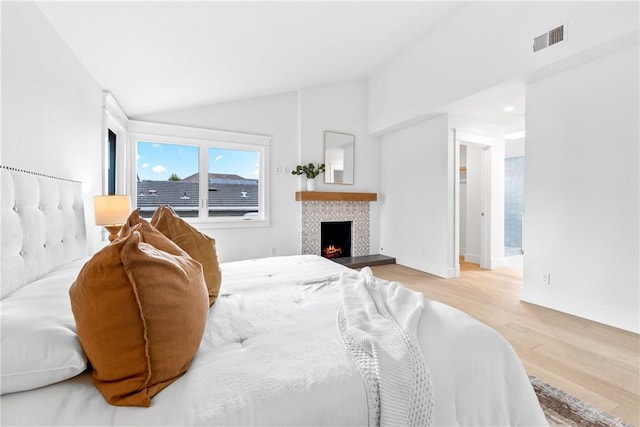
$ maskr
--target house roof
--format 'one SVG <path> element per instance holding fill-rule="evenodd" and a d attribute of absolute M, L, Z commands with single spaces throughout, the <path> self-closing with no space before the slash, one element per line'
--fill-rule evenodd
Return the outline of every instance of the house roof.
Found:
<path fill-rule="evenodd" d="M 257 185 L 258 181 L 257 179 L 250 179 L 244 178 L 236 174 L 229 174 L 209 173 L 208 178 L 210 186 L 213 185 L 229 184 L 248 185 Z M 199 182 L 199 177 L 198 172 L 183 179 L 181 181 L 192 182 Z"/>
<path fill-rule="evenodd" d="M 142 209 L 149 208 L 155 208 L 160 205 L 170 205 L 177 210 L 182 210 L 186 208 L 197 209 L 199 205 L 199 185 L 197 181 L 183 181 L 138 181 L 136 190 L 137 206 Z M 208 205 L 210 210 L 258 211 L 259 203 L 259 191 L 258 180 L 241 178 L 237 179 L 220 178 L 216 177 L 209 182 Z"/>

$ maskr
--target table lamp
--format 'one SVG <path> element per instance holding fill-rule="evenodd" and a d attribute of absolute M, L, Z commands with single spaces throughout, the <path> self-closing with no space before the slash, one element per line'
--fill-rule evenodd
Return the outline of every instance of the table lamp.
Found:
<path fill-rule="evenodd" d="M 94 196 L 94 203 L 95 224 L 103 226 L 109 233 L 109 242 L 114 240 L 122 226 L 126 222 L 131 210 L 130 196 L 126 195 L 106 195 L 104 196 Z"/>

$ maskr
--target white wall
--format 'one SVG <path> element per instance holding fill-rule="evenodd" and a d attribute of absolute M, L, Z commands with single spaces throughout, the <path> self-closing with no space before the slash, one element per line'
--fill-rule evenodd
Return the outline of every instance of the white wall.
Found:
<path fill-rule="evenodd" d="M 35 4 L 28 2 L 2 2 L 2 139 L 1 158 L 4 165 L 71 179 L 82 181 L 84 193 L 89 249 L 94 250 L 100 243 L 100 228 L 94 225 L 92 196 L 102 194 L 102 172 L 100 167 L 102 156 L 102 90 L 72 53 Z"/>
<path fill-rule="evenodd" d="M 525 155 L 525 138 L 521 138 L 516 140 L 505 140 L 505 158 L 520 157 Z"/>
<path fill-rule="evenodd" d="M 315 163 L 324 162 L 324 132 L 328 130 L 355 135 L 354 185 L 338 184 L 324 184 L 324 175 L 316 178 L 316 191 L 373 192 L 378 192 L 380 184 L 380 138 L 368 135 L 368 84 L 365 78 L 336 83 L 305 88 L 300 90 L 300 131 L 301 139 L 300 162 L 305 163 L 311 162 Z M 372 254 L 379 253 L 380 243 L 379 220 L 379 202 L 370 202 L 370 250 Z M 297 179 L 303 184 L 302 178 Z"/>
<path fill-rule="evenodd" d="M 394 58 L 370 78 L 370 115 L 369 128 L 372 133 L 384 133 L 417 120 L 443 113 L 440 107 L 486 89 L 512 80 L 525 81 L 533 76 L 549 75 L 559 70 L 591 59 L 597 54 L 637 42 L 639 2 L 554 2 L 470 2 L 456 15 Z M 534 54 L 532 50 L 533 38 L 566 22 L 569 36 L 566 41 Z"/>
<path fill-rule="evenodd" d="M 185 110 L 136 117 L 137 120 L 229 131 L 267 135 L 272 137 L 271 143 L 270 200 L 271 223 L 269 227 L 220 229 L 205 232 L 215 238 L 221 262 L 271 256 L 271 248 L 275 248 L 277 255 L 291 255 L 299 253 L 299 202 L 294 201 L 298 183 L 297 177 L 285 172 L 284 167 L 291 169 L 298 163 L 298 96 L 295 91 L 283 94 Z"/>
<path fill-rule="evenodd" d="M 448 117 L 443 116 L 407 127 L 383 136 L 381 146 L 382 163 L 380 181 L 381 203 L 380 201 L 381 216 L 380 235 L 381 245 L 384 249 L 381 253 L 396 257 L 397 263 L 443 277 L 452 277 L 452 261 L 449 252 L 451 248 L 453 235 L 451 227 L 451 205 L 453 166 L 451 144 L 448 143 L 450 131 Z"/>
<path fill-rule="evenodd" d="M 458 234 L 460 253 L 466 255 L 466 261 L 480 263 L 483 252 L 482 237 L 482 221 L 487 222 L 486 231 L 490 233 L 490 251 L 486 251 L 486 261 L 481 264 L 486 268 L 504 267 L 504 127 L 493 123 L 461 116 L 444 116 L 438 118 L 388 133 L 382 137 L 382 161 L 381 190 L 384 196 L 381 217 L 381 243 L 385 253 L 398 258 L 398 263 L 444 277 L 454 277 L 458 266 L 455 254 L 453 200 L 455 194 L 453 178 L 459 171 L 453 171 L 454 163 L 451 136 L 455 127 L 459 142 L 467 145 L 466 150 L 461 147 L 460 164 L 463 156 L 466 152 L 467 182 L 459 187 L 459 212 L 460 220 Z M 428 201 L 423 204 L 408 199 L 405 195 L 407 188 L 419 188 L 420 194 L 429 194 Z M 411 162 L 427 161 L 418 174 L 413 173 L 410 167 L 405 167 L 401 159 L 407 159 Z M 429 216 L 428 225 L 413 211 L 450 215 L 436 219 Z M 423 235 L 435 232 L 441 239 L 429 238 L 425 244 Z M 448 129 L 443 132 L 438 128 L 439 120 L 446 122 Z M 428 162 L 435 161 L 439 167 L 434 169 Z M 483 191 L 483 182 L 489 182 L 489 188 Z M 426 128 L 430 124 L 436 128 Z"/>
<path fill-rule="evenodd" d="M 71 52 L 34 3 L 2 2 L 2 147 L 0 154 L 3 164 L 83 181 L 86 197 L 86 213 L 91 251 L 100 247 L 100 228 L 93 226 L 92 196 L 103 193 L 103 142 L 102 90 Z M 269 256 L 274 248 L 277 255 L 299 254 L 299 203 L 295 201 L 294 194 L 299 188 L 300 178 L 287 173 L 302 160 L 323 162 L 323 134 L 325 130 L 337 130 L 354 134 L 356 142 L 355 185 L 328 185 L 318 181 L 318 190 L 379 192 L 379 138 L 368 136 L 368 82 L 362 79 L 308 88 L 295 92 L 225 104 L 135 117 L 131 119 L 266 135 L 272 136 L 270 183 L 271 226 L 263 228 L 221 229 L 213 233 L 217 241 L 222 261 Z M 371 203 L 371 251 L 377 254 L 379 246 L 379 212 L 377 203 Z"/>
<path fill-rule="evenodd" d="M 138 120 L 271 136 L 271 227 L 221 229 L 207 233 L 216 239 L 221 262 L 270 256 L 272 247 L 276 249 L 276 255 L 290 255 L 300 253 L 300 203 L 295 201 L 295 192 L 300 190 L 303 183 L 300 177 L 291 175 L 290 171 L 299 163 L 320 163 L 324 161 L 324 130 L 339 131 L 355 135 L 355 174 L 354 185 L 324 184 L 324 176 L 316 178 L 316 191 L 351 191 L 378 192 L 379 138 L 367 136 L 368 86 L 366 80 L 356 80 L 301 89 L 300 91 L 198 108 L 134 117 Z M 379 241 L 379 216 L 377 202 L 370 204 L 371 212 L 371 238 L 370 245 L 372 253 L 378 253 Z"/>
<path fill-rule="evenodd" d="M 639 332 L 639 262 L 639 100 L 639 54 L 636 46 L 569 70 L 527 86 L 527 141 L 525 193 L 524 264 L 524 286 L 521 297 L 525 300 L 622 328 Z M 551 285 L 542 284 L 539 279 L 542 272 L 551 273 Z"/>
<path fill-rule="evenodd" d="M 413 124 L 445 112 L 445 107 L 455 101 L 510 81 L 527 81 L 527 144 L 525 192 L 525 282 L 523 299 L 638 332 L 638 287 L 638 53 L 639 3 L 632 2 L 475 2 L 381 67 L 370 79 L 370 132 L 383 135 L 383 171 L 400 172 L 398 168 L 387 168 L 386 163 L 393 153 L 386 141 L 398 142 L 403 135 L 420 139 Z M 531 48 L 532 38 L 565 22 L 568 32 L 566 41 L 534 54 Z M 381 245 L 403 216 L 397 209 L 388 217 L 385 203 L 381 221 Z M 381 186 L 386 198 L 402 201 L 403 182 L 387 185 L 385 173 Z M 543 287 L 538 280 L 540 272 L 551 272 L 551 286 Z M 393 243 L 412 248 L 405 236 Z M 434 180 L 434 185 L 445 186 L 442 181 Z"/>

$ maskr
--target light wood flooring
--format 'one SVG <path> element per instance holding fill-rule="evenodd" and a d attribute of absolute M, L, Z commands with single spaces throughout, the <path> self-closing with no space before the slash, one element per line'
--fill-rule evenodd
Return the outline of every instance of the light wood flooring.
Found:
<path fill-rule="evenodd" d="M 376 276 L 388 280 L 394 280 L 423 293 L 428 298 L 442 302 L 462 310 L 497 330 L 510 342 L 520 357 L 527 372 L 586 401 L 595 405 L 636 426 L 640 426 L 640 390 L 639 379 L 640 357 L 640 336 L 632 333 L 528 303 L 519 301 L 519 292 L 522 285 L 522 272 L 516 269 L 481 270 L 476 264 L 461 263 L 462 277 L 446 280 L 396 264 L 371 267 Z"/>

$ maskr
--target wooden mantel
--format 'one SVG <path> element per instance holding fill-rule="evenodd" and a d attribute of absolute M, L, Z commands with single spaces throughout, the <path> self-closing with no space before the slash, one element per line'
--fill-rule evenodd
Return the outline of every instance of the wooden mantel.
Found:
<path fill-rule="evenodd" d="M 377 193 L 368 193 L 346 192 L 336 192 L 314 191 L 298 191 L 296 194 L 296 201 L 349 201 L 366 202 L 377 201 Z"/>

